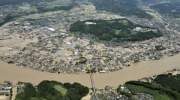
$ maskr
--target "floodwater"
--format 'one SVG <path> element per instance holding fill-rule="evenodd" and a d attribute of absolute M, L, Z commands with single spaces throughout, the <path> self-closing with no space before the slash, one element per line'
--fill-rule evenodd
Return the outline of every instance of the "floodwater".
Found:
<path fill-rule="evenodd" d="M 140 62 L 131 66 L 115 72 L 104 73 L 102 74 L 98 73 L 94 75 L 95 83 L 96 87 L 99 88 L 103 88 L 107 85 L 112 86 L 116 88 L 120 84 L 122 84 L 128 81 L 133 80 L 137 80 L 146 77 L 152 77 L 150 76 L 161 74 L 169 70 L 171 70 L 175 68 L 178 69 L 180 69 L 180 54 L 177 54 L 177 55 L 170 57 L 165 57 L 159 60 L 153 61 L 148 61 Z M 42 72 L 25 68 L 21 68 L 14 65 L 8 64 L 1 62 L 0 63 L 0 81 L 9 80 L 7 81 L 18 82 L 16 81 L 30 82 L 34 84 L 37 84 L 43 80 L 54 80 L 62 82 L 68 82 L 72 83 L 74 82 L 78 82 L 82 84 L 91 87 L 89 75 L 84 73 L 74 74 L 58 74 L 54 73 Z"/>
<path fill-rule="evenodd" d="M 11 99 L 7 96 L 0 96 L 0 100 L 9 100 Z"/>

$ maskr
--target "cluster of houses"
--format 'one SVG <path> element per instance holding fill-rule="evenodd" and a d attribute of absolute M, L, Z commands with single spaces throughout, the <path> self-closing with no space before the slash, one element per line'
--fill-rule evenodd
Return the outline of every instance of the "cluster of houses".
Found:
<path fill-rule="evenodd" d="M 12 95 L 12 83 L 7 81 L 3 82 L 0 82 L 0 100 L 10 100 L 10 99 Z"/>

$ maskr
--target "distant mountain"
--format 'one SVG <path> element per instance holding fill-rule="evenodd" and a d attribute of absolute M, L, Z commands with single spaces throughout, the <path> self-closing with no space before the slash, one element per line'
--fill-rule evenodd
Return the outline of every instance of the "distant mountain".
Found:
<path fill-rule="evenodd" d="M 174 17 L 180 17 L 180 2 L 171 2 L 169 3 L 163 3 L 151 6 L 151 8 L 156 10 L 157 11 L 161 14 L 165 16 Z"/>
<path fill-rule="evenodd" d="M 73 1 L 75 0 L 0 0 L 0 12 L 1 12 L 3 16 L 1 16 L 0 22 L 0 26 L 12 20 L 22 16 L 36 13 L 41 13 L 50 11 L 67 10 L 71 9 L 74 5 Z"/>
<path fill-rule="evenodd" d="M 141 0 L 144 4 L 153 5 L 159 4 L 162 3 L 167 3 L 180 2 L 180 0 Z"/>
<path fill-rule="evenodd" d="M 38 1 L 42 1 L 40 0 L 0 0 L 0 6 L 5 5 L 13 4 L 17 4 L 25 2 L 31 2 Z"/>
<path fill-rule="evenodd" d="M 124 16 L 136 16 L 142 18 L 151 18 L 151 16 L 144 11 L 145 10 L 139 8 L 138 6 L 139 2 L 138 0 L 88 0 L 91 2 L 95 5 L 98 10 L 102 10 L 109 11 L 114 13 L 118 13 Z"/>
<path fill-rule="evenodd" d="M 56 2 L 56 4 L 65 4 L 66 2 L 70 3 L 69 2 L 77 1 L 75 0 L 0 0 L 0 6 L 5 5 L 17 4 L 28 3 L 51 3 Z"/>

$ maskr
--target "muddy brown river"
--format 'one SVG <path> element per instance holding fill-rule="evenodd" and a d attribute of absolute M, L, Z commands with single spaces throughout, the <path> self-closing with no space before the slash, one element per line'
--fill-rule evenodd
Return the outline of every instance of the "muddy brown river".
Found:
<path fill-rule="evenodd" d="M 140 62 L 131 66 L 115 72 L 104 73 L 102 74 L 98 73 L 94 75 L 95 83 L 96 87 L 99 88 L 103 88 L 107 85 L 111 86 L 116 87 L 120 84 L 122 84 L 126 82 L 131 80 L 135 80 L 140 79 L 145 77 L 149 77 L 163 73 L 169 70 L 171 70 L 175 68 L 180 69 L 180 54 L 170 57 L 165 57 L 160 60 L 154 61 L 148 61 Z M 23 68 L 18 67 L 14 65 L 7 64 L 2 62 L 0 62 L 0 81 L 9 80 L 7 81 L 18 82 L 16 81 L 30 82 L 34 84 L 37 84 L 43 80 L 54 80 L 62 82 L 78 82 L 82 84 L 90 87 L 91 86 L 90 82 L 89 75 L 84 73 L 76 74 L 59 74 L 44 72 Z"/>

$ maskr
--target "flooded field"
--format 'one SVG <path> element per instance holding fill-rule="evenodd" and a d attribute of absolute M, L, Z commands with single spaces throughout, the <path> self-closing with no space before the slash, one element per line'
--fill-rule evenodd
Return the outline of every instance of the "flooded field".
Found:
<path fill-rule="evenodd" d="M 107 85 L 111 86 L 116 87 L 120 84 L 122 84 L 127 81 L 140 79 L 146 77 L 148 77 L 166 72 L 166 71 L 171 70 L 175 68 L 180 69 L 180 54 L 178 54 L 178 55 L 170 57 L 165 57 L 160 60 L 154 61 L 146 61 L 135 64 L 131 66 L 115 72 L 106 73 L 102 74 L 98 73 L 94 75 L 95 83 L 96 87 L 99 88 L 103 88 Z M 1 62 L 0 63 L 0 81 L 9 80 L 9 81 L 18 82 L 16 81 L 30 82 L 34 84 L 37 84 L 43 80 L 54 80 L 62 82 L 78 82 L 82 84 L 90 87 L 91 86 L 90 83 L 89 75 L 84 73 L 76 74 L 58 74 L 54 73 L 42 72 L 34 70 L 23 68 L 21 68 L 17 66 L 8 64 Z"/>

